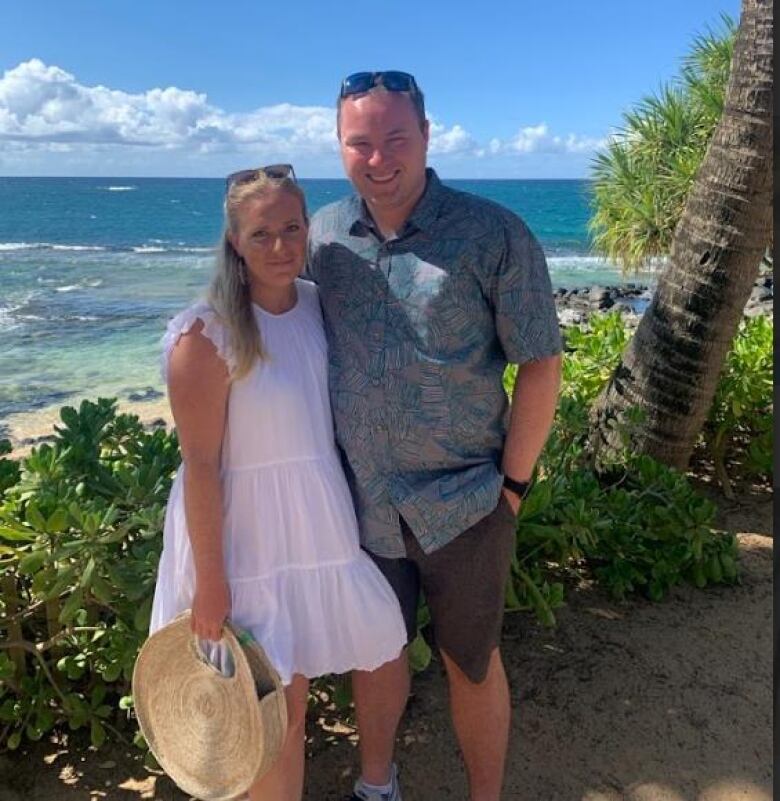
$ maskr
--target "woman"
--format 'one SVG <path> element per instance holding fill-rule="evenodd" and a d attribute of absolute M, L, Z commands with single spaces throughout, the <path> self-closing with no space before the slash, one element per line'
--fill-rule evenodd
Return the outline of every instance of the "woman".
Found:
<path fill-rule="evenodd" d="M 250 800 L 297 801 L 302 795 L 304 755 L 304 724 L 309 678 L 328 673 L 374 669 L 399 655 L 405 643 L 405 630 L 396 598 L 371 560 L 360 550 L 352 501 L 335 447 L 327 387 L 327 353 L 316 287 L 298 278 L 305 261 L 307 229 L 305 199 L 288 165 L 239 172 L 228 179 L 225 203 L 225 230 L 208 299 L 182 312 L 169 325 L 165 340 L 165 366 L 170 400 L 184 460 L 171 492 L 152 616 L 153 632 L 187 608 L 192 608 L 193 630 L 201 639 L 217 641 L 226 618 L 254 634 L 285 682 L 289 715 L 288 737 L 278 764 L 250 790 Z"/>

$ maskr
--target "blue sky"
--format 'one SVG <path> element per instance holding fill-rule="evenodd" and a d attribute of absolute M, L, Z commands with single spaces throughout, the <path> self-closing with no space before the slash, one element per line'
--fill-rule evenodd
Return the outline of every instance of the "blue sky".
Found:
<path fill-rule="evenodd" d="M 402 69 L 414 73 L 424 90 L 433 126 L 430 160 L 444 177 L 585 178 L 592 155 L 621 121 L 621 112 L 675 74 L 694 36 L 719 23 L 721 12 L 738 19 L 739 0 L 655 0 L 643 4 L 612 0 L 559 3 L 524 0 L 456 4 L 421 0 L 409 4 L 337 2 L 175 2 L 138 0 L 35 0 L 0 3 L 0 175 L 220 176 L 239 167 L 291 160 L 302 177 L 341 177 L 335 137 L 333 103 L 342 76 L 363 69 Z"/>

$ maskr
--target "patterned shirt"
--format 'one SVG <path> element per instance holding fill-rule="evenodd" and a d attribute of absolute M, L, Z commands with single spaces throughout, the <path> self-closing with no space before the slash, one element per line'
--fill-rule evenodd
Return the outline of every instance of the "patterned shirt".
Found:
<path fill-rule="evenodd" d="M 429 168 L 425 192 L 396 238 L 384 239 L 360 199 L 354 196 L 320 209 L 311 222 L 307 273 L 319 286 L 329 347 L 330 392 L 338 442 L 344 453 L 364 547 L 383 557 L 405 556 L 399 514 L 406 521 L 426 553 L 443 546 L 495 508 L 502 485 L 500 467 L 508 417 L 508 400 L 501 380 L 507 362 L 522 363 L 560 353 L 561 341 L 547 266 L 541 247 L 522 221 L 510 211 L 488 200 L 444 186 Z"/>

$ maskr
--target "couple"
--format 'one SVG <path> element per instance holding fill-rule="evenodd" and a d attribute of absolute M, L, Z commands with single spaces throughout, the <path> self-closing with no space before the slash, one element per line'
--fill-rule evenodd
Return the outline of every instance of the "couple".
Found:
<path fill-rule="evenodd" d="M 170 498 L 152 620 L 153 631 L 190 606 L 195 634 L 218 641 L 226 617 L 253 633 L 284 679 L 289 707 L 288 738 L 279 762 L 250 790 L 250 800 L 298 801 L 303 785 L 304 725 L 309 679 L 326 673 L 351 671 L 360 741 L 361 773 L 351 797 L 357 801 L 400 801 L 401 792 L 393 756 L 395 734 L 410 690 L 405 647 L 416 635 L 416 609 L 421 590 L 430 608 L 434 633 L 448 676 L 453 721 L 465 762 L 472 801 L 500 798 L 510 716 L 508 685 L 498 649 L 505 587 L 514 546 L 515 517 L 553 419 L 559 385 L 561 344 L 548 273 L 541 247 L 517 216 L 495 204 L 445 187 L 426 165 L 429 130 L 422 93 L 411 75 L 400 72 L 355 73 L 343 81 L 337 104 L 338 134 L 343 163 L 357 195 L 320 210 L 309 224 L 304 196 L 287 164 L 243 171 L 228 177 L 225 204 L 226 228 L 207 302 L 193 306 L 172 321 L 165 339 L 167 384 L 184 460 Z M 501 379 L 508 361 L 520 365 L 510 414 Z"/>

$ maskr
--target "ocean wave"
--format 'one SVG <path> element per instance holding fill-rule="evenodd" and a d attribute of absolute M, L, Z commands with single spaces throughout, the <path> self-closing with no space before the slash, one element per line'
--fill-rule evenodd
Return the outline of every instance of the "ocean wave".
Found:
<path fill-rule="evenodd" d="M 52 250 L 59 251 L 104 251 L 107 249 L 101 246 L 79 245 L 59 245 L 55 244 L 50 246 Z"/>
<path fill-rule="evenodd" d="M 28 251 L 30 250 L 64 252 L 103 252 L 149 254 L 176 253 L 200 253 L 205 254 L 214 252 L 214 246 L 188 246 L 183 243 L 175 245 L 165 245 L 162 240 L 151 240 L 151 243 L 133 246 L 104 246 L 84 244 L 59 244 L 44 242 L 0 242 L 0 252 Z"/>
<path fill-rule="evenodd" d="M 604 257 L 596 255 L 573 255 L 561 255 L 547 256 L 547 261 L 548 265 L 551 269 L 558 268 L 576 268 L 596 270 L 610 270 L 621 271 L 620 265 Z M 652 259 L 645 270 L 639 270 L 643 273 L 651 273 L 655 272 L 666 264 L 667 258 Z"/>
<path fill-rule="evenodd" d="M 9 242 L 0 243 L 0 251 L 5 251 L 22 250 L 40 248 L 46 246 L 42 243 Z"/>
<path fill-rule="evenodd" d="M 21 325 L 20 316 L 15 313 L 22 310 L 37 293 L 33 291 L 25 293 L 22 297 L 16 298 L 4 304 L 0 304 L 0 331 L 6 331 L 15 329 Z"/>
<path fill-rule="evenodd" d="M 83 280 L 76 284 L 65 285 L 59 287 L 55 287 L 55 291 L 62 293 L 72 292 L 81 289 L 97 288 L 103 284 L 103 279 L 98 278 L 96 279 Z"/>
<path fill-rule="evenodd" d="M 618 265 L 602 257 L 590 255 L 585 256 L 581 255 L 558 255 L 546 257 L 547 263 L 550 268 L 573 267 L 579 267 L 585 269 L 619 269 Z"/>
<path fill-rule="evenodd" d="M 92 245 L 72 245 L 56 244 L 44 242 L 0 242 L 0 251 L 40 250 L 69 251 L 106 251 L 107 247 Z"/>
<path fill-rule="evenodd" d="M 134 185 L 112 185 L 114 186 L 100 187 L 106 191 L 120 192 L 121 191 L 133 191 L 138 189 L 138 187 Z"/>

